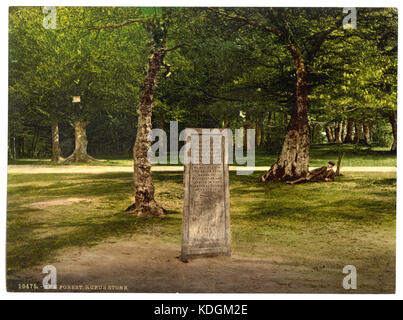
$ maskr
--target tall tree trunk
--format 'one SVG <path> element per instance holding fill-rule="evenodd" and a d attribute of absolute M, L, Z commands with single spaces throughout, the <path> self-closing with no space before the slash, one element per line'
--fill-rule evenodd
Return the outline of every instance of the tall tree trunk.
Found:
<path fill-rule="evenodd" d="M 58 122 L 56 121 L 52 121 L 51 127 L 52 141 L 52 162 L 58 162 L 63 161 L 63 159 L 59 141 L 59 129 Z"/>
<path fill-rule="evenodd" d="M 354 121 L 352 120 L 348 120 L 347 126 L 347 130 L 346 135 L 344 139 L 344 143 L 348 143 L 348 144 L 353 142 L 353 137 Z"/>
<path fill-rule="evenodd" d="M 393 142 L 391 149 L 393 152 L 397 151 L 397 122 L 396 115 L 395 111 L 391 111 L 389 114 L 389 120 L 392 127 L 393 139 L 394 139 Z"/>
<path fill-rule="evenodd" d="M 268 112 L 267 121 L 267 128 L 269 132 L 271 128 L 271 122 L 273 117 L 273 120 L 275 120 L 275 113 L 272 112 Z"/>
<path fill-rule="evenodd" d="M 335 143 L 342 143 L 342 135 L 343 121 L 337 121 L 339 122 L 335 122 Z"/>
<path fill-rule="evenodd" d="M 259 122 L 260 128 L 260 134 L 261 138 L 260 139 L 260 143 L 259 147 L 262 149 L 264 147 L 265 143 L 265 136 L 264 123 L 264 119 L 263 116 Z"/>
<path fill-rule="evenodd" d="M 12 158 L 14 161 L 17 157 L 16 148 L 16 139 L 17 138 L 13 137 L 11 139 L 11 148 Z"/>
<path fill-rule="evenodd" d="M 333 132 L 331 128 L 327 122 L 325 125 L 325 127 L 326 135 L 329 143 L 333 143 L 335 139 L 334 138 Z"/>
<path fill-rule="evenodd" d="M 266 140 L 269 144 L 271 132 L 271 127 L 272 117 L 274 121 L 275 119 L 274 120 L 275 116 L 275 113 L 270 112 L 268 113 L 267 122 L 267 140 Z"/>
<path fill-rule="evenodd" d="M 37 144 L 38 137 L 39 133 L 39 128 L 37 127 L 35 127 L 34 134 L 31 144 L 30 153 L 30 157 L 33 158 L 35 157 L 35 152 Z"/>
<path fill-rule="evenodd" d="M 297 78 L 296 89 L 296 102 L 293 108 L 285 139 L 281 153 L 277 161 L 265 175 L 260 180 L 264 182 L 271 180 L 294 180 L 306 176 L 309 170 L 310 146 L 310 135 L 308 115 L 307 111 L 308 107 L 308 94 L 307 71 L 303 56 L 300 50 L 295 45 L 290 45 L 290 49 L 292 53 L 294 66 L 296 71 Z"/>
<path fill-rule="evenodd" d="M 361 124 L 360 122 L 356 120 L 354 123 L 355 130 L 354 135 L 354 141 L 352 141 L 356 144 L 359 144 L 361 137 Z"/>
<path fill-rule="evenodd" d="M 311 131 L 310 138 L 311 144 L 314 144 L 315 142 L 316 132 L 317 128 L 317 124 L 316 123 L 311 126 Z"/>
<path fill-rule="evenodd" d="M 94 161 L 97 160 L 87 154 L 87 149 L 88 141 L 87 139 L 86 128 L 88 124 L 86 121 L 81 120 L 77 120 L 73 123 L 75 134 L 75 149 L 73 153 L 69 157 L 64 160 L 64 163 L 81 162 L 87 162 Z"/>
<path fill-rule="evenodd" d="M 259 150 L 260 144 L 260 138 L 261 140 L 260 130 L 259 121 L 257 120 L 256 119 L 253 123 L 255 124 L 253 125 L 255 130 L 255 145 Z"/>
<path fill-rule="evenodd" d="M 245 151 L 247 148 L 248 143 L 247 130 L 251 128 L 250 121 L 250 116 L 248 112 L 246 112 L 245 119 L 244 130 L 243 143 L 243 147 Z"/>
<path fill-rule="evenodd" d="M 370 145 L 371 144 L 371 140 L 370 127 L 368 122 L 363 122 L 363 131 L 364 141 L 366 145 Z"/>
<path fill-rule="evenodd" d="M 346 121 L 343 120 L 341 124 L 341 140 L 343 143 L 345 138 L 346 132 L 346 123 L 347 125 Z"/>
<path fill-rule="evenodd" d="M 152 182 L 151 171 L 152 166 L 147 157 L 148 151 L 151 146 L 151 141 L 148 140 L 149 133 L 151 132 L 152 126 L 153 95 L 160 69 L 163 64 L 163 60 L 166 53 L 165 48 L 155 50 L 153 55 L 148 59 L 148 68 L 147 73 L 140 96 L 138 115 L 138 126 L 136 140 L 133 152 L 134 162 L 134 171 L 135 203 L 126 210 L 138 216 L 161 216 L 166 214 L 165 209 L 158 205 L 154 198 L 155 190 Z"/>
<path fill-rule="evenodd" d="M 20 152 L 19 150 L 20 155 L 19 158 L 24 158 L 26 156 L 25 145 L 25 139 L 24 137 L 20 137 L 19 141 L 20 143 L 20 148 L 19 146 Z"/>

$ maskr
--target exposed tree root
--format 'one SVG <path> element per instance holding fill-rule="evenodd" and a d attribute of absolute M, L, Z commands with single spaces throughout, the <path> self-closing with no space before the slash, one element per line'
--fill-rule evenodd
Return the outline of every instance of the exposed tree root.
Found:
<path fill-rule="evenodd" d="M 263 175 L 258 181 L 263 183 L 271 181 L 290 181 L 298 179 L 305 176 L 309 171 L 307 166 L 300 166 L 295 162 L 282 161 L 278 160 L 270 169 L 270 170 Z"/>
<path fill-rule="evenodd" d="M 128 207 L 125 211 L 130 213 L 136 216 L 141 217 L 151 216 L 158 217 L 165 216 L 167 213 L 167 211 L 156 203 L 153 199 L 151 202 L 147 203 L 142 203 L 140 207 L 138 209 L 135 203 Z"/>
<path fill-rule="evenodd" d="M 52 159 L 51 161 L 54 163 L 60 164 L 64 162 L 66 159 L 62 158 L 64 157 L 60 157 L 57 159 Z"/>
<path fill-rule="evenodd" d="M 93 162 L 98 161 L 98 160 L 88 155 L 80 155 L 75 153 L 74 153 L 68 157 L 60 162 L 64 164 L 77 163 L 81 162 L 84 163 Z"/>

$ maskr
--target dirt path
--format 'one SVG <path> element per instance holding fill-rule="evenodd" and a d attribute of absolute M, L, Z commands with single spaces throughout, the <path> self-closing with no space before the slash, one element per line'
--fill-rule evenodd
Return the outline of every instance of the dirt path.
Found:
<path fill-rule="evenodd" d="M 188 263 L 183 263 L 177 258 L 180 253 L 180 246 L 156 242 L 151 240 L 128 240 L 115 243 L 104 243 L 92 248 L 83 248 L 73 249 L 59 256 L 57 262 L 48 262 L 57 268 L 57 277 L 59 289 L 78 291 L 113 291 L 174 293 L 178 292 L 187 293 L 273 293 L 277 292 L 286 293 L 326 293 L 333 292 L 346 293 L 341 285 L 343 277 L 341 270 L 325 269 L 319 269 L 306 266 L 287 265 L 281 258 L 261 259 L 240 257 L 235 255 L 231 257 L 209 258 L 193 260 Z M 43 280 L 42 266 L 31 269 L 9 279 L 9 283 L 18 288 L 18 283 L 35 283 L 39 286 Z M 362 292 L 375 289 L 367 287 Z M 116 286 L 113 290 L 110 286 Z"/>
<path fill-rule="evenodd" d="M 57 173 L 70 174 L 82 173 L 85 174 L 98 174 L 120 172 L 126 172 L 131 173 L 134 169 L 130 166 L 60 166 L 56 167 L 39 165 L 8 165 L 8 173 L 41 174 L 39 173 L 48 174 Z M 397 172 L 397 167 L 343 167 L 342 172 Z M 179 172 L 183 171 L 183 167 L 177 166 L 155 166 L 151 169 L 155 172 Z M 230 166 L 230 171 L 248 171 L 263 172 L 268 171 L 271 167 L 257 167 L 253 168 L 247 167 L 238 167 Z M 309 168 L 312 170 L 316 168 Z"/>

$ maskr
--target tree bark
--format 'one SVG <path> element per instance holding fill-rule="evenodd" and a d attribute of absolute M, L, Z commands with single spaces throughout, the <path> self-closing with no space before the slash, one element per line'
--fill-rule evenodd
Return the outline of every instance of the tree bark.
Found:
<path fill-rule="evenodd" d="M 354 122 L 353 120 L 348 120 L 347 125 L 347 130 L 346 135 L 344 139 L 344 143 L 348 143 L 349 144 L 353 142 L 353 138 Z"/>
<path fill-rule="evenodd" d="M 135 203 L 126 210 L 138 216 L 162 216 L 166 214 L 166 210 L 157 204 L 154 198 L 155 190 L 154 186 L 152 182 L 151 171 L 152 166 L 147 157 L 148 151 L 151 146 L 151 141 L 148 140 L 149 133 L 151 132 L 152 126 L 153 94 L 157 82 L 157 78 L 163 64 L 163 60 L 167 50 L 163 48 L 154 51 L 148 61 L 148 70 L 140 96 L 138 115 L 138 124 L 136 140 L 133 152 L 134 162 L 134 173 Z"/>
<path fill-rule="evenodd" d="M 359 144 L 361 137 L 361 124 L 360 122 L 356 120 L 354 123 L 355 130 L 354 135 L 354 141 L 352 141 L 356 144 Z"/>
<path fill-rule="evenodd" d="M 343 121 L 337 121 L 339 122 L 335 122 L 335 143 L 339 143 L 338 144 L 342 143 L 342 135 Z"/>
<path fill-rule="evenodd" d="M 59 141 L 59 129 L 58 122 L 56 121 L 52 121 L 51 127 L 52 141 L 52 162 L 60 162 L 64 160 L 62 156 L 62 154 Z"/>
<path fill-rule="evenodd" d="M 253 122 L 253 129 L 255 129 L 255 145 L 259 150 L 260 144 L 260 140 L 261 138 L 260 133 L 260 129 L 259 122 L 260 121 L 256 120 L 254 121 Z"/>
<path fill-rule="evenodd" d="M 370 145 L 371 143 L 371 138 L 370 127 L 368 122 L 363 122 L 363 133 L 365 145 Z"/>
<path fill-rule="evenodd" d="M 345 153 L 344 152 L 340 152 L 338 155 L 338 160 L 337 165 L 336 176 L 340 176 L 341 174 L 342 161 L 345 155 Z"/>
<path fill-rule="evenodd" d="M 389 120 L 392 127 L 393 139 L 394 139 L 393 142 L 391 149 L 392 152 L 396 152 L 397 150 L 397 122 L 396 115 L 395 111 L 393 111 L 389 113 Z"/>
<path fill-rule="evenodd" d="M 267 118 L 267 138 L 266 140 L 268 144 L 270 142 L 271 128 L 272 117 L 274 121 L 275 119 L 275 113 L 269 112 Z"/>
<path fill-rule="evenodd" d="M 333 143 L 335 139 L 334 140 L 334 136 L 331 128 L 328 123 L 326 124 L 325 125 L 325 129 L 327 138 L 329 143 Z"/>
<path fill-rule="evenodd" d="M 265 145 L 265 137 L 264 122 L 264 118 L 262 117 L 263 118 L 259 121 L 260 129 L 260 143 L 259 147 L 262 149 Z"/>
<path fill-rule="evenodd" d="M 75 149 L 73 153 L 67 158 L 63 161 L 64 163 L 81 162 L 86 162 L 95 161 L 97 160 L 87 154 L 87 149 L 88 141 L 87 139 L 86 128 L 88 124 L 86 121 L 81 120 L 77 120 L 73 123 L 75 134 Z"/>
<path fill-rule="evenodd" d="M 11 155 L 13 160 L 15 160 L 17 158 L 16 147 L 16 139 L 15 137 L 11 137 L 10 146 L 11 144 Z"/>
<path fill-rule="evenodd" d="M 343 120 L 341 123 L 341 140 L 343 144 L 345 137 L 346 133 L 347 125 L 346 121 Z"/>
<path fill-rule="evenodd" d="M 243 142 L 243 146 L 244 150 L 247 150 L 248 140 L 247 134 L 247 130 L 250 129 L 251 125 L 250 124 L 250 116 L 248 112 L 247 111 L 245 117 L 244 131 Z"/>
<path fill-rule="evenodd" d="M 265 175 L 259 179 L 263 182 L 273 180 L 279 180 L 284 181 L 291 180 L 295 180 L 304 176 L 309 172 L 310 146 L 310 133 L 308 115 L 307 111 L 308 107 L 308 96 L 307 69 L 301 51 L 295 46 L 291 44 L 290 49 L 292 53 L 294 66 L 296 71 L 297 78 L 296 89 L 296 102 L 293 108 L 285 139 L 281 153 L 277 161 Z"/>

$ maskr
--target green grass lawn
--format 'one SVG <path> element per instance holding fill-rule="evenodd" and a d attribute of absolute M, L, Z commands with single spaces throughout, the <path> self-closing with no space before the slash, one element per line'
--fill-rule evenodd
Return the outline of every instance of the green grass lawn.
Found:
<path fill-rule="evenodd" d="M 394 167 L 397 165 L 397 159 L 396 155 L 389 152 L 387 148 L 372 147 L 366 147 L 351 145 L 343 145 L 342 147 L 345 152 L 345 156 L 343 160 L 343 165 L 346 166 L 369 167 L 381 166 Z M 310 166 L 315 167 L 319 167 L 327 164 L 328 161 L 332 160 L 337 162 L 338 154 L 340 146 L 333 144 L 327 144 L 323 145 L 315 145 L 311 146 L 311 159 Z M 73 165 L 108 166 L 132 166 L 133 162 L 131 158 L 127 157 L 99 157 L 101 161 L 92 162 L 87 164 L 83 163 L 75 164 Z M 278 155 L 260 151 L 256 151 L 256 166 L 271 166 L 276 160 Z M 59 166 L 64 164 L 52 164 L 48 159 L 21 159 L 9 161 L 9 164 L 16 165 L 44 165 Z M 177 164 L 167 164 L 174 166 Z"/>
<path fill-rule="evenodd" d="M 390 290 L 394 285 L 396 218 L 396 173 L 349 173 L 332 183 L 289 186 L 281 183 L 256 184 L 259 174 L 248 176 L 237 176 L 231 173 L 231 221 L 233 254 L 246 257 L 279 257 L 279 262 L 297 267 L 303 265 L 313 268 L 335 268 L 341 270 L 345 265 L 354 264 L 361 272 L 361 279 L 383 279 Z M 132 183 L 131 174 L 121 173 L 109 173 L 96 175 L 76 174 L 10 174 L 8 178 L 7 261 L 8 275 L 17 274 L 22 270 L 56 258 L 64 250 L 79 247 L 88 247 L 110 239 L 135 239 L 142 236 L 180 246 L 181 240 L 181 216 L 183 201 L 182 173 L 154 173 L 157 200 L 170 212 L 168 216 L 161 218 L 138 218 L 125 213 L 124 209 L 131 204 Z M 71 197 L 85 198 L 92 201 L 65 205 L 51 206 L 40 209 L 31 207 L 33 203 Z"/>

